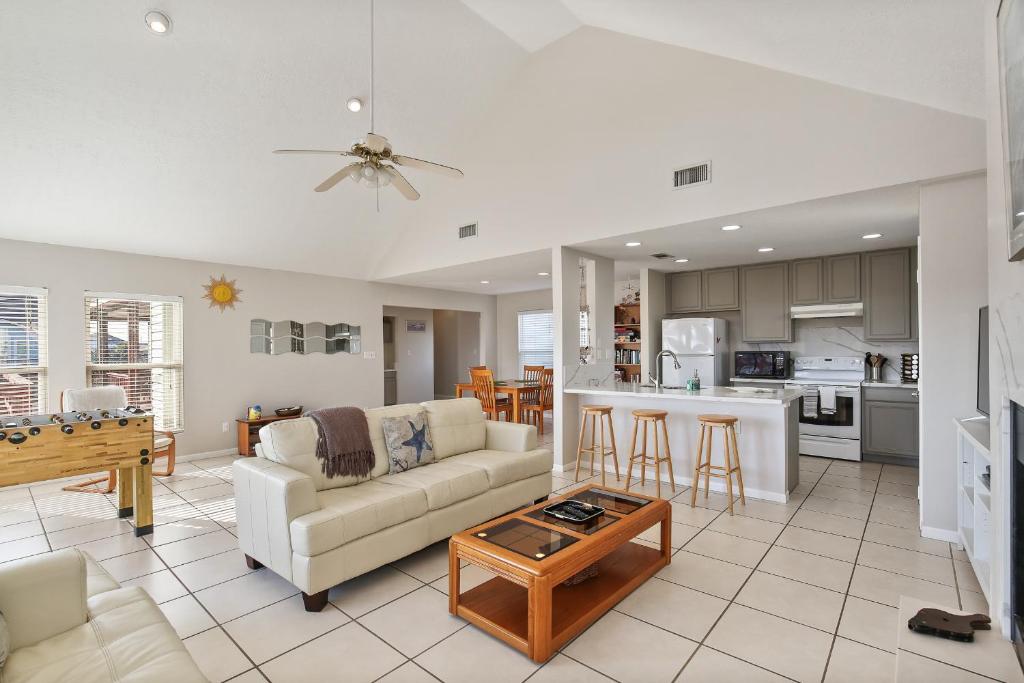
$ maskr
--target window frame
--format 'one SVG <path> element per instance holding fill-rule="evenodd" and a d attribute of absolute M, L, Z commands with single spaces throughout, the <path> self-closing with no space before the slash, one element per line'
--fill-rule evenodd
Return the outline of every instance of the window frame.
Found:
<path fill-rule="evenodd" d="M 48 288 L 11 285 L 0 286 L 0 296 L 27 297 L 34 296 L 40 301 L 37 305 L 39 329 L 37 333 L 37 345 L 38 363 L 34 365 L 13 366 L 7 367 L 0 366 L 0 374 L 15 374 L 20 375 L 33 374 L 37 375 L 37 394 L 36 405 L 31 414 L 43 414 L 49 412 L 49 357 L 48 334 L 49 330 L 48 315 Z"/>
<path fill-rule="evenodd" d="M 86 290 L 83 297 L 84 312 L 85 370 L 85 383 L 86 387 L 101 386 L 93 383 L 93 373 L 99 371 L 136 370 L 171 370 L 177 374 L 177 378 L 174 402 L 177 406 L 176 416 L 171 412 L 171 418 L 177 418 L 177 424 L 169 427 L 166 421 L 167 415 L 154 412 L 154 426 L 157 431 L 170 432 L 175 434 L 183 432 L 185 427 L 185 386 L 184 339 L 184 297 L 176 296 L 115 292 L 99 292 Z M 172 348 L 178 348 L 178 360 L 140 363 L 109 363 L 93 362 L 90 353 L 90 320 L 89 312 L 90 300 L 105 300 L 134 301 L 148 303 L 167 303 L 177 306 L 178 320 L 176 325 L 172 325 L 172 334 L 176 333 L 180 338 L 171 340 Z"/>

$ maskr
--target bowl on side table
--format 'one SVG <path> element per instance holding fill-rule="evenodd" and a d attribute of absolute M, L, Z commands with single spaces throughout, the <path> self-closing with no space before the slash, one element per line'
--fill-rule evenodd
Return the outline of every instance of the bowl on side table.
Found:
<path fill-rule="evenodd" d="M 275 414 L 279 417 L 293 417 L 298 415 L 302 413 L 303 406 L 290 406 L 292 407 L 279 408 L 275 410 Z"/>

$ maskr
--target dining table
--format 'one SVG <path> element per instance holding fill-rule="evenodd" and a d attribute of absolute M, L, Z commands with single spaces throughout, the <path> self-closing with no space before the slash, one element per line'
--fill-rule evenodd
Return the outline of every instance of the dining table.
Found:
<path fill-rule="evenodd" d="M 496 380 L 494 384 L 495 395 L 505 395 L 510 397 L 512 405 L 512 421 L 517 423 L 521 422 L 521 414 L 522 398 L 532 392 L 536 392 L 540 388 L 540 383 L 518 380 Z M 455 384 L 455 398 L 462 398 L 465 392 L 474 392 L 474 387 L 471 381 Z"/>

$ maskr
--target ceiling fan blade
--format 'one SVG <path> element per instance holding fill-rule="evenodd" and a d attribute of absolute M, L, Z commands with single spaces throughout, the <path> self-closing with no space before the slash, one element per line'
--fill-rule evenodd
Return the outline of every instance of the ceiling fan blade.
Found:
<path fill-rule="evenodd" d="M 407 156 L 397 155 L 393 155 L 391 160 L 395 163 L 404 166 L 437 172 L 455 178 L 461 178 L 465 176 L 462 171 L 456 168 Z"/>
<path fill-rule="evenodd" d="M 421 195 L 411 185 L 399 171 L 393 167 L 381 164 L 380 169 L 391 177 L 392 183 L 395 187 L 403 196 L 410 200 L 417 200 Z"/>
<path fill-rule="evenodd" d="M 346 166 L 334 174 L 329 177 L 313 190 L 317 192 L 324 192 L 332 188 L 337 184 L 346 178 L 350 177 L 354 177 L 361 165 L 361 162 L 356 162 Z"/>
<path fill-rule="evenodd" d="M 364 142 L 364 146 L 374 152 L 380 153 L 390 148 L 388 141 L 385 137 L 372 133 L 368 133 Z"/>
<path fill-rule="evenodd" d="M 278 150 L 273 150 L 273 154 L 308 154 L 329 155 L 352 156 L 358 156 L 349 151 L 331 150 L 308 150 L 286 149 L 280 149 Z"/>

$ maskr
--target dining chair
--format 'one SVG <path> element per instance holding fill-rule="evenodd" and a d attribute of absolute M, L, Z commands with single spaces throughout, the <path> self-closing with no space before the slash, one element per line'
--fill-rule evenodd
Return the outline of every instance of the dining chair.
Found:
<path fill-rule="evenodd" d="M 523 410 L 527 424 L 534 424 L 537 428 L 540 435 L 544 435 L 544 411 L 553 409 L 553 373 L 543 369 L 539 377 L 539 388 L 537 392 L 535 401 L 524 406 Z"/>
<path fill-rule="evenodd" d="M 481 403 L 484 411 L 491 420 L 500 420 L 500 416 L 504 414 L 507 422 L 512 420 L 512 406 L 510 402 L 498 400 L 496 395 L 493 374 L 489 369 L 470 368 L 474 394 Z"/>
<path fill-rule="evenodd" d="M 523 365 L 523 381 L 524 385 L 528 385 L 532 384 L 539 385 L 543 373 L 546 368 L 542 365 Z M 525 389 L 521 392 L 520 405 L 534 404 L 538 403 L 539 387 L 532 389 Z"/>
<path fill-rule="evenodd" d="M 115 385 L 66 390 L 60 394 L 61 410 L 65 412 L 122 409 L 129 405 L 123 388 Z M 153 470 L 154 476 L 170 476 L 174 471 L 176 448 L 174 433 L 154 431 L 154 448 L 153 459 L 167 457 L 167 468 L 162 471 Z M 63 487 L 64 491 L 108 494 L 115 491 L 117 486 L 117 470 L 109 470 L 106 476 L 96 478 L 80 482 Z"/>

